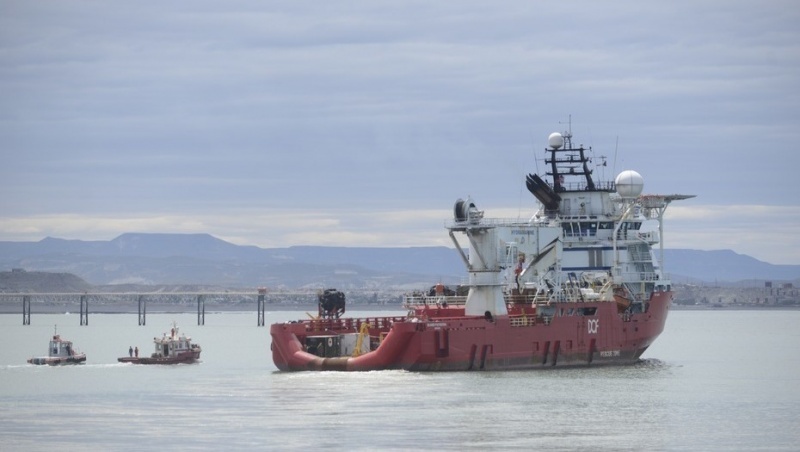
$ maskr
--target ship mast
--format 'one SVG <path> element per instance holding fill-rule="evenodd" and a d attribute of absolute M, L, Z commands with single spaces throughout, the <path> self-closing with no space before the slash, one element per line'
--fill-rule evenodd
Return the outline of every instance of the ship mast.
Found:
<path fill-rule="evenodd" d="M 551 148 L 546 150 L 551 155 L 545 159 L 545 163 L 551 164 L 551 170 L 545 174 L 552 176 L 555 192 L 582 190 L 582 187 L 569 186 L 570 190 L 564 184 L 564 176 L 584 176 L 586 190 L 594 191 L 596 187 L 591 176 L 592 171 L 589 167 L 589 160 L 585 154 L 586 149 L 582 145 L 577 148 L 573 148 L 572 142 L 571 123 L 569 129 L 561 135 L 563 142 L 562 146 L 558 142 L 551 141 Z"/>

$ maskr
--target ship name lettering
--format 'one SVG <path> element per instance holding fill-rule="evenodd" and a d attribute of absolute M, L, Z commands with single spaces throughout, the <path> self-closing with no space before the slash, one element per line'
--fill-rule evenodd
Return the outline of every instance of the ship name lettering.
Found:
<path fill-rule="evenodd" d="M 588 329 L 588 333 L 591 334 L 595 334 L 598 332 L 599 324 L 599 319 L 590 319 L 587 321 Z"/>
<path fill-rule="evenodd" d="M 610 357 L 619 357 L 620 355 L 620 350 L 610 350 L 608 351 L 601 351 L 600 354 L 601 357 L 609 358 Z"/>

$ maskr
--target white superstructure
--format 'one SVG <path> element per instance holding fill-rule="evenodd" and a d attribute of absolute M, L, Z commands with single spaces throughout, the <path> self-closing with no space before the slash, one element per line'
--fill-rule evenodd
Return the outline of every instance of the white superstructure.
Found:
<path fill-rule="evenodd" d="M 471 199 L 457 201 L 454 210 L 454 221 L 447 226 L 458 250 L 463 249 L 454 233 L 464 233 L 469 243 L 469 255 L 461 253 L 470 275 L 470 290 L 466 304 L 466 315 L 505 315 L 504 294 L 534 294 L 539 302 L 550 303 L 562 301 L 603 301 L 626 300 L 631 313 L 647 309 L 646 302 L 654 291 L 670 291 L 670 282 L 660 263 L 663 247 L 657 260 L 652 247 L 661 241 L 664 211 L 672 201 L 694 197 L 690 195 L 642 195 L 645 179 L 633 170 L 622 171 L 613 182 L 594 182 L 584 147 L 572 148 L 570 132 L 550 134 L 545 162 L 549 165 L 550 182 L 535 174 L 527 175 L 527 188 L 540 202 L 540 209 L 527 221 L 486 218 Z"/>

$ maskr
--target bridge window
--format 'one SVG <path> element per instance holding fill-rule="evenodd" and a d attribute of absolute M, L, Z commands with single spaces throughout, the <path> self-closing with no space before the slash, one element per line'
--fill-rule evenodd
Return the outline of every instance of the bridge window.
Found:
<path fill-rule="evenodd" d="M 627 231 L 634 231 L 638 230 L 641 226 L 642 222 L 638 221 L 632 221 L 628 222 L 623 222 L 620 227 L 617 236 L 618 239 L 627 239 Z"/>
<path fill-rule="evenodd" d="M 581 235 L 586 236 L 596 236 L 597 228 L 597 222 L 580 222 Z"/>

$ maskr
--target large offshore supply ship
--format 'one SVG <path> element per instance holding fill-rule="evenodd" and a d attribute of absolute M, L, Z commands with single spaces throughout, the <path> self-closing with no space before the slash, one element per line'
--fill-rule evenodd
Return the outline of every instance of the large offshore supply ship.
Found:
<path fill-rule="evenodd" d="M 687 199 L 693 195 L 643 195 L 643 177 L 635 171 L 623 171 L 612 181 L 594 181 L 590 148 L 573 147 L 571 132 L 550 134 L 546 151 L 544 175 L 530 174 L 526 177 L 527 188 L 540 203 L 540 209 L 529 219 L 488 219 L 470 198 L 455 202 L 453 219 L 445 226 L 468 271 L 469 280 L 460 291 L 452 291 L 439 284 L 426 293 L 404 297 L 407 316 L 356 318 L 344 318 L 344 298 L 333 303 L 320 297 L 320 315 L 316 318 L 271 325 L 273 363 L 282 371 L 364 371 L 390 369 L 421 371 L 446 371 L 524 369 L 560 366 L 586 366 L 635 363 L 663 330 L 673 296 L 671 283 L 663 269 L 663 215 L 671 201 Z M 661 243 L 657 258 L 652 246 Z"/>

